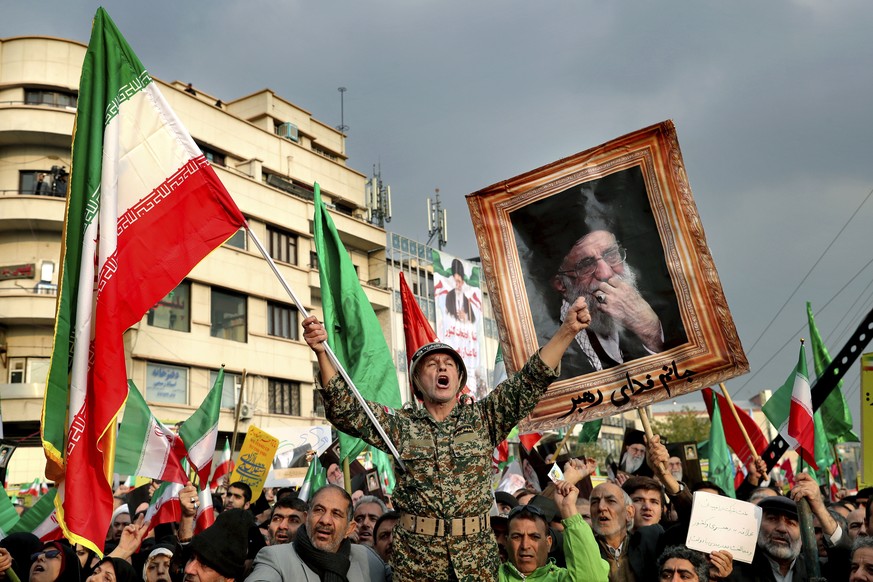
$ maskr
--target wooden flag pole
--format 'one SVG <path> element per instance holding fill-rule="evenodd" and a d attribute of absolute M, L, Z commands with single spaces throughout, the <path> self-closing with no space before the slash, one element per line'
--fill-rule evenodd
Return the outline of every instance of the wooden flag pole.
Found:
<path fill-rule="evenodd" d="M 754 447 L 752 442 L 741 420 L 734 404 L 726 388 L 725 384 L 722 381 L 719 385 L 721 391 L 727 402 L 735 420 L 737 423 L 740 429 L 751 454 L 753 461 L 760 457 Z M 717 400 L 714 404 L 717 405 Z"/>
<path fill-rule="evenodd" d="M 637 409 L 641 422 L 642 422 L 647 441 L 647 442 L 651 442 L 654 435 L 653 434 L 647 413 L 644 406 Z M 659 462 L 658 465 L 660 470 L 662 474 L 667 474 L 667 469 L 663 462 Z"/>
<path fill-rule="evenodd" d="M 576 422 L 568 426 L 567 431 L 563 439 L 561 440 L 551 458 L 546 462 L 555 462 L 560 455 L 563 448 L 567 443 L 576 425 Z"/>

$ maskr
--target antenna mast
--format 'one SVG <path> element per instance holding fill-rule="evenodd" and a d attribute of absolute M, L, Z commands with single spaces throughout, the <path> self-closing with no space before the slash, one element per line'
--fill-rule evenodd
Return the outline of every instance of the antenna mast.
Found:
<path fill-rule="evenodd" d="M 441 204 L 439 196 L 439 188 L 435 188 L 435 199 L 434 203 L 429 196 L 427 200 L 428 226 L 428 232 L 429 238 L 426 244 L 430 244 L 436 234 L 438 235 L 437 242 L 438 248 L 440 252 L 447 243 L 447 219 L 446 210 L 441 208 Z"/>
<path fill-rule="evenodd" d="M 374 165 L 373 170 L 373 176 L 366 184 L 366 201 L 368 213 L 368 222 L 383 228 L 386 223 L 391 221 L 391 191 L 390 186 L 383 183 L 381 179 L 381 166 Z"/>

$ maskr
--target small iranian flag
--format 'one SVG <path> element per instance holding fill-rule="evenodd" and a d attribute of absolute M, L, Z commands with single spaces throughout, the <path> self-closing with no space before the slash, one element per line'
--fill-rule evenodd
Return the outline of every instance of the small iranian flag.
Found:
<path fill-rule="evenodd" d="M 153 528 L 157 525 L 165 523 L 173 523 L 178 522 L 181 518 L 181 504 L 179 500 L 179 494 L 183 487 L 181 483 L 165 482 L 154 492 L 145 516 L 145 521 L 149 523 L 149 529 Z"/>
<path fill-rule="evenodd" d="M 63 533 L 58 522 L 56 509 L 54 504 L 58 489 L 52 489 L 49 493 L 42 497 L 28 510 L 22 516 L 16 525 L 12 527 L 9 533 L 33 533 L 42 541 L 49 541 L 62 538 Z"/>
<path fill-rule="evenodd" d="M 304 501 L 309 501 L 317 490 L 326 485 L 327 481 L 326 472 L 317 455 L 314 455 L 311 461 L 303 483 L 298 493 L 298 498 Z"/>
<path fill-rule="evenodd" d="M 817 470 L 817 465 L 815 457 L 815 430 L 804 346 L 801 345 L 797 364 L 785 382 L 762 407 L 762 411 L 768 419 L 779 431 L 780 435 L 792 449 L 797 451 L 803 460 Z"/>
<path fill-rule="evenodd" d="M 74 128 L 53 350 L 46 387 L 41 426 L 43 445 L 48 462 L 46 475 L 58 483 L 57 513 L 66 537 L 101 554 L 113 509 L 113 493 L 110 480 L 114 470 L 113 442 L 117 416 L 128 394 L 123 333 L 142 319 L 146 312 L 178 285 L 197 263 L 247 223 L 201 151 L 169 105 L 145 68 L 104 10 L 99 7 L 94 18 L 90 42 L 82 66 Z"/>
<path fill-rule="evenodd" d="M 218 488 L 222 483 L 223 478 L 230 475 L 233 471 L 234 465 L 231 454 L 229 440 L 226 438 L 222 454 L 221 461 L 215 469 L 211 483 L 211 488 L 214 490 Z"/>
<path fill-rule="evenodd" d="M 40 494 L 40 479 L 36 478 L 27 488 L 21 492 L 26 495 L 39 496 Z"/>
<path fill-rule="evenodd" d="M 199 504 L 196 511 L 194 533 L 197 534 L 211 526 L 215 520 L 215 515 L 212 500 L 212 495 L 209 489 L 198 489 Z"/>
<path fill-rule="evenodd" d="M 138 476 L 184 484 L 188 482 L 188 477 L 181 465 L 186 453 L 185 446 L 180 438 L 153 416 L 147 404 L 132 380 L 128 380 L 129 393 L 116 445 L 115 470 L 118 474 L 133 476 Z"/>
<path fill-rule="evenodd" d="M 198 477 L 198 485 L 205 487 L 208 482 L 217 441 L 219 419 L 224 378 L 224 367 L 218 371 L 215 383 L 206 398 L 191 417 L 182 424 L 179 429 L 179 434 L 187 449 L 187 456 L 190 463 L 196 470 Z"/>

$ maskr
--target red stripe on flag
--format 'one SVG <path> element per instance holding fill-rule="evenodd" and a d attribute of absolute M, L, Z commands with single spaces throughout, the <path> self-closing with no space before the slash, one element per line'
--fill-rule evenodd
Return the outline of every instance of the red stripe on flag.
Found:
<path fill-rule="evenodd" d="M 180 183 L 178 174 L 166 180 L 155 192 L 171 191 L 131 223 L 126 218 L 125 229 L 119 228 L 118 248 L 111 267 L 102 268 L 88 376 L 88 389 L 83 407 L 75 416 L 69 432 L 63 518 L 69 531 L 90 540 L 102 540 L 113 509 L 112 489 L 103 471 L 107 463 L 104 454 L 109 448 L 109 432 L 127 395 L 127 383 L 123 339 L 123 332 L 142 318 L 146 311 L 176 286 L 198 262 L 245 224 L 245 220 L 209 165 L 201 166 L 196 172 L 186 174 Z"/>
<path fill-rule="evenodd" d="M 749 449 L 739 425 L 736 421 L 729 405 L 725 398 L 719 398 L 719 409 L 726 439 L 729 446 L 740 459 L 747 465 L 754 456 L 759 456 L 768 447 L 768 440 L 752 417 L 741 408 L 737 407 L 736 411 L 755 449 L 754 455 Z M 702 393 L 710 419 L 712 416 L 712 396 L 713 392 L 711 388 L 703 388 Z"/>

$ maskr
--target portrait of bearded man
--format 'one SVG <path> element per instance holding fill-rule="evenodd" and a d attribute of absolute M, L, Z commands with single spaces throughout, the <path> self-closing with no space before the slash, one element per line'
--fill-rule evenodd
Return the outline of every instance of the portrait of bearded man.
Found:
<path fill-rule="evenodd" d="M 548 340 L 561 323 L 568 308 L 579 297 L 585 297 L 591 317 L 590 327 L 579 334 L 562 359 L 560 379 L 567 379 L 615 367 L 638 358 L 660 353 L 687 342 L 675 290 L 666 265 L 663 247 L 640 167 L 632 167 L 576 186 L 518 209 L 511 214 L 517 249 L 521 260 L 532 318 L 541 345 Z"/>

